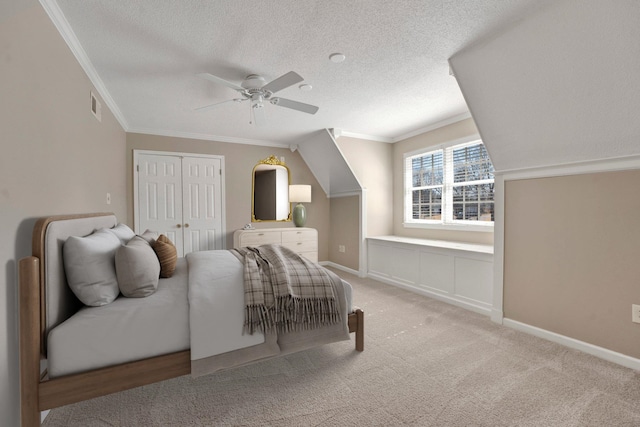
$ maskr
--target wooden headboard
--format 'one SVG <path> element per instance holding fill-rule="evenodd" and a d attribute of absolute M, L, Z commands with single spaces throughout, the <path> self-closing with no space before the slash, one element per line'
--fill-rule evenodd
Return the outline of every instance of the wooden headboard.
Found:
<path fill-rule="evenodd" d="M 91 214 L 64 215 L 41 218 L 35 224 L 32 239 L 32 255 L 39 259 L 40 311 L 40 351 L 43 357 L 46 357 L 46 342 L 49 331 L 75 313 L 82 305 L 67 285 L 63 262 L 62 251 L 64 242 L 71 236 L 86 236 L 101 228 L 111 228 L 117 224 L 117 219 L 113 213 L 89 213 Z"/>

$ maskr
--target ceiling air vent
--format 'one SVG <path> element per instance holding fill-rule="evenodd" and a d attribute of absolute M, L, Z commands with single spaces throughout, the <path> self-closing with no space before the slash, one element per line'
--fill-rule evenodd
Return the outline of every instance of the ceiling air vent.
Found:
<path fill-rule="evenodd" d="M 91 111 L 93 114 L 97 119 L 97 120 L 101 122 L 101 105 L 99 101 L 93 92 L 90 93 L 91 97 L 91 101 L 90 108 L 91 106 Z"/>

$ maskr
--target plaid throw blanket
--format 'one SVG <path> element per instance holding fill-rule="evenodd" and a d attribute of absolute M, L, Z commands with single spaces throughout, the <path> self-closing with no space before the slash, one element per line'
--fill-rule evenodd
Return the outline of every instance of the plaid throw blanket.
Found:
<path fill-rule="evenodd" d="M 245 314 L 244 330 L 250 334 L 257 330 L 264 333 L 298 331 L 336 323 L 341 320 L 337 301 L 334 292 L 331 278 L 324 268 L 308 260 L 285 247 L 277 245 L 264 245 L 259 247 L 247 247 L 234 250 L 244 262 Z"/>

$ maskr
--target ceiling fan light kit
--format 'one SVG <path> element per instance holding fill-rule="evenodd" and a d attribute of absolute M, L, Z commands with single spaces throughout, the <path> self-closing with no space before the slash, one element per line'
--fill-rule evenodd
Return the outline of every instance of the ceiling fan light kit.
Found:
<path fill-rule="evenodd" d="M 318 111 L 319 107 L 304 103 L 283 98 L 275 97 L 271 98 L 273 94 L 305 80 L 297 73 L 291 71 L 267 83 L 262 76 L 254 74 L 248 75 L 242 83 L 238 85 L 211 74 L 207 73 L 198 74 L 198 76 L 218 84 L 221 84 L 239 92 L 244 98 L 239 98 L 197 108 L 195 109 L 201 111 L 211 109 L 230 102 L 241 102 L 247 100 L 251 100 L 252 122 L 257 126 L 265 123 L 263 104 L 268 100 L 271 104 L 299 111 L 310 114 L 314 114 Z"/>

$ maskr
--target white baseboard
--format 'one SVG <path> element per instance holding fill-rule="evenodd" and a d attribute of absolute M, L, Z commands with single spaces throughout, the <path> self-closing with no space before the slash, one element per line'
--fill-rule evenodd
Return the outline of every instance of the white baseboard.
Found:
<path fill-rule="evenodd" d="M 412 292 L 445 302 L 477 313 L 489 316 L 491 315 L 491 309 L 483 306 L 474 304 L 466 300 L 458 299 L 454 297 L 433 292 L 423 288 L 407 284 L 370 272 L 369 272 L 368 277 L 375 280 L 394 286 L 402 288 Z"/>
<path fill-rule="evenodd" d="M 583 352 L 600 358 L 620 365 L 629 368 L 640 371 L 640 359 L 629 356 L 601 347 L 565 336 L 546 330 L 510 319 L 504 318 L 502 323 L 505 326 L 536 336 Z"/>
<path fill-rule="evenodd" d="M 503 324 L 504 316 L 502 310 L 493 309 L 492 308 L 490 317 L 492 321 L 499 324 Z"/>
<path fill-rule="evenodd" d="M 320 266 L 321 265 L 330 267 L 347 272 L 348 273 L 361 277 L 359 271 L 349 268 L 333 262 L 329 261 L 324 261 L 320 262 Z"/>

